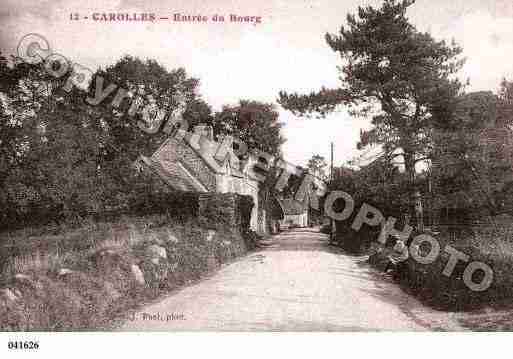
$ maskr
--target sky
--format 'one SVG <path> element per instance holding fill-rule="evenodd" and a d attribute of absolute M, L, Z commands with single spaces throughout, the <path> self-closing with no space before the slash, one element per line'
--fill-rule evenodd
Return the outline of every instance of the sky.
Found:
<path fill-rule="evenodd" d="M 234 104 L 240 99 L 249 99 L 275 103 L 280 90 L 304 93 L 324 87 L 330 88 L 339 86 L 337 66 L 339 62 L 338 55 L 329 48 L 324 39 L 325 33 L 336 33 L 345 22 L 346 14 L 356 12 L 358 5 L 379 5 L 381 1 L 340 0 L 336 1 L 320 0 L 244 0 L 240 1 L 224 0 L 122 0 L 112 1 L 90 0 L 51 0 L 47 1 L 3 0 L 0 10 L 0 49 L 5 54 L 14 54 L 19 40 L 28 33 L 38 33 L 45 37 L 54 51 L 75 62 L 93 69 L 111 64 L 125 54 L 155 59 L 168 68 L 184 67 L 189 74 L 200 79 L 200 94 L 217 111 L 225 104 Z M 420 31 L 428 31 L 437 39 L 455 40 L 463 48 L 467 61 L 460 74 L 462 80 L 470 79 L 468 91 L 489 90 L 496 91 L 502 78 L 513 78 L 513 0 L 417 0 L 407 14 Z M 303 166 L 314 153 L 329 158 L 330 142 L 334 142 L 334 164 L 338 166 L 361 154 L 355 149 L 360 130 L 370 127 L 368 120 L 351 118 L 343 107 L 323 120 L 299 118 L 279 107 L 280 119 L 284 124 L 283 134 L 287 140 L 283 147 L 285 158 L 290 162 Z M 175 14 L 211 16 L 225 15 L 225 23 L 209 21 L 205 23 L 179 22 L 159 19 L 153 22 L 104 22 L 91 20 L 92 13 L 155 13 L 157 17 L 171 17 Z M 261 16 L 261 23 L 233 23 L 229 21 L 229 14 L 241 16 Z M 72 12 L 89 19 L 69 20 Z"/>

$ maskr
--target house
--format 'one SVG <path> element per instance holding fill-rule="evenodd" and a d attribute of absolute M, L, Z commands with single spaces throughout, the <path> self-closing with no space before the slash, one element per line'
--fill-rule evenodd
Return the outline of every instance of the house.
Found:
<path fill-rule="evenodd" d="M 233 193 L 252 196 L 254 202 L 254 206 L 251 213 L 250 228 L 255 231 L 261 233 L 266 232 L 266 219 L 265 210 L 259 195 L 259 182 L 253 168 L 258 159 L 251 155 L 243 162 L 229 150 L 222 160 L 215 157 L 223 138 L 219 138 L 219 142 L 214 140 L 213 129 L 209 126 L 197 126 L 192 133 L 188 133 L 182 138 L 178 136 L 170 136 L 157 150 L 151 157 L 141 156 L 139 162 L 160 178 L 172 188 L 178 191 Z"/>
<path fill-rule="evenodd" d="M 307 203 L 302 203 L 294 199 L 281 199 L 275 198 L 280 207 L 282 212 L 281 218 L 279 222 L 280 229 L 283 229 L 295 227 L 307 227 L 309 224 L 309 207 Z"/>

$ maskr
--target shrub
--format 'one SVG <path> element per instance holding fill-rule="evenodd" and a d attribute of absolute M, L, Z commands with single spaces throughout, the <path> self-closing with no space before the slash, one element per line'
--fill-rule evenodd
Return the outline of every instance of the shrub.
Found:
<path fill-rule="evenodd" d="M 331 234 L 332 232 L 332 226 L 329 224 L 325 224 L 321 226 L 320 231 L 322 233 L 327 234 Z"/>
<path fill-rule="evenodd" d="M 335 224 L 336 228 L 335 241 L 342 248 L 346 251 L 353 254 L 360 254 L 368 252 L 372 244 L 378 237 L 380 229 L 378 228 L 365 225 L 358 231 L 353 230 L 351 227 L 351 221 L 345 222 L 340 222 L 336 221 Z"/>
<path fill-rule="evenodd" d="M 248 230 L 248 231 L 242 233 L 245 242 L 248 249 L 254 249 L 258 246 L 258 242 L 259 242 L 264 238 L 252 230 Z"/>
<path fill-rule="evenodd" d="M 455 231 L 444 229 L 438 235 L 434 236 L 440 245 L 441 251 L 436 261 L 430 264 L 420 264 L 410 257 L 399 276 L 401 285 L 431 305 L 442 309 L 459 310 L 469 310 L 489 306 L 500 307 L 509 306 L 513 296 L 513 244 L 511 240 L 513 232 L 510 228 L 497 229 L 489 227 L 475 227 L 465 231 Z M 468 255 L 471 261 L 477 261 L 486 263 L 492 268 L 494 275 L 493 283 L 487 290 L 480 292 L 470 290 L 463 281 L 463 273 L 468 263 L 460 261 L 449 278 L 442 273 L 450 256 L 443 250 L 448 244 L 459 251 Z M 373 265 L 379 267 L 380 261 L 374 256 L 369 259 Z M 480 278 L 475 278 L 477 282 Z"/>

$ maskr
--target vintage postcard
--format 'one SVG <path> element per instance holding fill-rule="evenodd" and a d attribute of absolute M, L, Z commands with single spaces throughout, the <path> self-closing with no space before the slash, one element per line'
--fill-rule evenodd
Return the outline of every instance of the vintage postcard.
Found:
<path fill-rule="evenodd" d="M 38 351 L 42 344 L 38 339 L 18 340 L 14 332 L 420 332 L 513 331 L 513 73 L 513 3 L 509 0 L 426 1 L 422 0 L 344 0 L 186 1 L 182 0 L 52 1 L 3 0 L 0 11 L 0 331 L 11 333 L 4 345 L 9 352 Z"/>

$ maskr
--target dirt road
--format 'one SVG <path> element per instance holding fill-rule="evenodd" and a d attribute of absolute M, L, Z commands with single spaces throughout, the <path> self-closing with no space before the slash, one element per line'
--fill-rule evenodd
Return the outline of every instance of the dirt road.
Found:
<path fill-rule="evenodd" d="M 327 244 L 327 236 L 310 230 L 295 230 L 273 237 L 271 246 L 264 250 L 253 253 L 223 268 L 213 276 L 169 296 L 158 303 L 142 308 L 121 326 L 120 331 L 196 331 L 200 330 L 221 331 L 410 331 L 435 330 L 462 330 L 451 313 L 438 312 L 425 307 L 414 298 L 404 292 L 387 277 L 366 266 L 363 259 L 345 255 Z"/>

